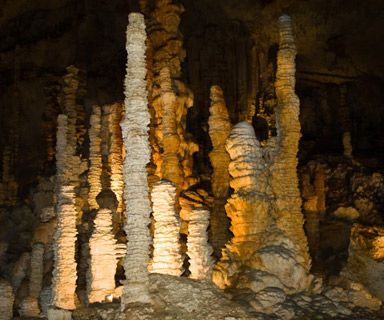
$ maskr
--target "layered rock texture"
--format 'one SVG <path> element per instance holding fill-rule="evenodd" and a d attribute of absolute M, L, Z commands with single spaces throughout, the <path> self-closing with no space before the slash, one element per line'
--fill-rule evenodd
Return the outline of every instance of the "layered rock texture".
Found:
<path fill-rule="evenodd" d="M 224 98 L 222 89 L 218 86 L 212 86 L 210 93 L 211 102 L 209 122 L 209 133 L 213 148 L 209 155 L 213 170 L 211 179 L 212 187 L 212 192 L 214 196 L 214 201 L 211 216 L 211 243 L 214 248 L 216 255 L 220 255 L 221 250 L 230 237 L 229 232 L 229 220 L 227 219 L 224 206 L 226 202 L 229 192 L 229 184 L 230 178 L 228 169 L 230 158 L 225 149 L 225 144 L 231 130 L 231 125 Z"/>
<path fill-rule="evenodd" d="M 180 276 L 183 272 L 183 261 L 181 253 L 180 240 L 179 241 L 180 220 L 176 212 L 175 204 L 176 194 L 176 188 L 172 182 L 161 180 L 153 186 L 151 195 L 154 223 L 153 248 L 153 257 L 150 266 L 150 271 L 154 273 L 169 274 L 167 275 Z"/>
<path fill-rule="evenodd" d="M 126 47 L 128 55 L 127 72 L 125 83 L 125 116 L 121 123 L 122 133 L 126 155 L 124 161 L 123 175 L 125 184 L 124 197 L 126 207 L 125 216 L 126 220 L 124 229 L 128 237 L 127 251 L 124 264 L 126 279 L 122 299 L 122 306 L 123 310 L 131 302 L 146 302 L 150 300 L 147 268 L 149 259 L 149 252 L 150 238 L 148 226 L 150 222 L 149 216 L 151 212 L 146 167 L 150 159 L 150 149 L 148 139 L 149 116 L 147 102 L 145 53 L 146 49 L 145 42 L 146 38 L 144 18 L 140 13 L 130 13 L 129 18 L 129 24 L 127 30 L 127 42 Z"/>
<path fill-rule="evenodd" d="M 76 273 L 75 246 L 77 231 L 76 226 L 77 212 L 75 204 L 75 188 L 71 183 L 73 175 L 72 170 L 72 161 L 74 149 L 69 146 L 68 137 L 69 136 L 68 127 L 67 116 L 59 114 L 58 121 L 56 155 L 56 164 L 57 168 L 56 183 L 56 191 L 58 195 L 56 211 L 57 211 L 57 223 L 54 238 L 54 267 L 52 283 L 52 305 L 58 308 L 70 310 L 75 308 Z"/>
<path fill-rule="evenodd" d="M 209 224 L 210 211 L 204 208 L 197 208 L 192 210 L 189 217 L 187 247 L 187 253 L 189 260 L 190 267 L 189 268 L 190 273 L 189 278 L 199 280 L 210 279 L 214 261 L 212 257 L 213 250 L 211 246 L 208 242 L 208 233 L 207 231 Z"/>
<path fill-rule="evenodd" d="M 231 158 L 229 169 L 232 179 L 230 184 L 234 191 L 226 206 L 227 213 L 231 220 L 231 231 L 235 235 L 223 251 L 221 260 L 215 267 L 213 274 L 213 281 L 223 288 L 232 286 L 249 288 L 257 294 L 268 287 L 276 287 L 287 293 L 299 292 L 308 289 L 312 280 L 309 274 L 310 262 L 305 234 L 303 228 L 303 217 L 301 211 L 301 199 L 298 186 L 298 179 L 296 171 L 298 144 L 300 136 L 300 124 L 298 119 L 299 101 L 294 91 L 295 79 L 295 58 L 296 50 L 293 38 L 290 19 L 287 15 L 279 18 L 280 41 L 275 88 L 278 101 L 276 113 L 277 137 L 269 139 L 265 148 L 261 148 L 251 125 L 245 122 L 238 123 L 232 131 L 227 143 L 227 150 Z M 256 301 L 254 307 L 258 309 Z"/>
<path fill-rule="evenodd" d="M 14 294 L 12 286 L 6 280 L 2 279 L 0 279 L 0 291 L 1 295 L 0 304 L 0 319 L 8 320 L 13 318 L 13 312 Z"/>

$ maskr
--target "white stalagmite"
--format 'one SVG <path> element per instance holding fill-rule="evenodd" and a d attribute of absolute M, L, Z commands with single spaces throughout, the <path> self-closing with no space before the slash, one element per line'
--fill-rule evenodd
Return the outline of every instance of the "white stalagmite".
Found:
<path fill-rule="evenodd" d="M 148 265 L 149 259 L 149 248 L 151 241 L 149 231 L 150 215 L 151 211 L 146 166 L 150 160 L 151 152 L 148 140 L 148 127 L 150 120 L 147 103 L 146 76 L 145 46 L 146 36 L 144 18 L 142 14 L 132 12 L 129 16 L 129 23 L 127 31 L 127 42 L 126 47 L 128 55 L 127 70 L 125 81 L 125 115 L 121 125 L 124 144 L 126 154 L 123 171 L 125 184 L 124 195 L 126 207 L 125 213 L 126 219 L 124 228 L 128 238 L 127 251 L 124 263 L 126 278 L 122 296 L 122 309 L 124 310 L 129 303 L 139 302 L 146 303 L 150 302 Z"/>
<path fill-rule="evenodd" d="M 52 306 L 63 309 L 70 310 L 75 309 L 76 270 L 75 249 L 75 244 L 77 232 L 76 225 L 77 212 L 75 205 L 75 194 L 73 185 L 69 185 L 71 180 L 72 174 L 68 167 L 71 163 L 69 159 L 73 154 L 68 154 L 67 143 L 67 116 L 59 114 L 58 119 L 56 157 L 57 174 L 56 178 L 57 188 L 56 192 L 58 197 L 57 208 L 57 224 L 54 239 L 54 265 L 52 285 Z"/>
<path fill-rule="evenodd" d="M 22 302 L 21 306 L 20 315 L 27 317 L 39 317 L 40 314 L 39 299 L 42 288 L 43 280 L 43 265 L 44 253 L 45 247 L 43 243 L 38 242 L 32 245 L 31 263 L 29 285 L 29 294 L 27 298 Z"/>
<path fill-rule="evenodd" d="M 150 268 L 151 272 L 156 273 L 167 274 L 175 276 L 180 276 L 183 271 L 183 263 L 179 238 L 180 223 L 175 210 L 176 188 L 174 184 L 168 181 L 162 180 L 153 186 L 151 197 L 153 205 L 153 215 L 155 222 L 154 221 L 153 257 Z"/>
<path fill-rule="evenodd" d="M 209 225 L 209 217 L 210 215 L 208 210 L 202 207 L 194 209 L 190 214 L 190 218 L 188 226 L 187 253 L 190 265 L 189 269 L 191 273 L 189 277 L 197 280 L 210 279 L 214 261 L 212 256 L 213 250 L 208 241 L 208 236 L 207 229 Z"/>
<path fill-rule="evenodd" d="M 99 210 L 94 221 L 94 230 L 89 241 L 90 258 L 89 263 L 89 267 L 87 277 L 87 287 L 88 301 L 89 303 L 104 302 L 107 296 L 113 294 L 115 289 L 115 276 L 118 259 L 116 241 L 113 235 L 112 228 L 112 213 L 110 209 L 103 208 Z"/>
<path fill-rule="evenodd" d="M 13 311 L 14 295 L 12 286 L 5 280 L 0 278 L 0 320 L 8 320 L 13 319 Z"/>
<path fill-rule="evenodd" d="M 229 186 L 230 176 L 228 171 L 228 167 L 230 162 L 230 158 L 225 148 L 225 144 L 231 130 L 231 125 L 222 90 L 219 86 L 212 86 L 210 96 L 211 100 L 210 115 L 208 122 L 209 124 L 209 133 L 212 143 L 213 149 L 209 154 L 210 159 L 213 169 L 212 178 L 212 190 L 214 197 L 214 202 L 211 215 L 211 242 L 214 248 L 216 255 L 220 255 L 221 250 L 230 238 L 229 227 L 229 222 L 224 208 L 229 192 Z"/>
<path fill-rule="evenodd" d="M 97 209 L 98 205 L 96 201 L 96 197 L 101 190 L 102 159 L 101 152 L 101 138 L 100 134 L 101 128 L 101 109 L 98 105 L 93 107 L 93 112 L 90 118 L 89 140 L 90 142 L 90 154 L 89 156 L 90 164 L 88 176 L 89 188 L 88 200 L 90 209 Z"/>

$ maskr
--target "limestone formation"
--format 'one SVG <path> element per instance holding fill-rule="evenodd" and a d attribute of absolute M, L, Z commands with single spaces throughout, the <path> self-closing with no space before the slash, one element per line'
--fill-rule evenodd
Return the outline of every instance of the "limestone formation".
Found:
<path fill-rule="evenodd" d="M 346 99 L 347 91 L 347 85 L 345 84 L 341 84 L 343 85 L 340 85 L 339 113 L 340 115 L 341 127 L 343 131 L 342 142 L 344 150 L 344 155 L 349 158 L 353 157 L 352 156 L 353 150 L 351 140 L 351 123 L 349 111 Z"/>
<path fill-rule="evenodd" d="M 29 289 L 29 293 L 27 298 L 22 302 L 21 306 L 20 315 L 28 317 L 39 317 L 41 311 L 39 305 L 39 299 L 42 288 L 43 280 L 43 275 L 44 253 L 45 247 L 43 243 L 35 243 L 32 248 L 31 261 L 30 266 Z"/>
<path fill-rule="evenodd" d="M 10 145 L 6 145 L 3 150 L 2 155 L 2 174 L 0 182 L 0 204 L 7 206 L 15 206 L 17 199 L 18 185 L 16 181 L 13 173 L 14 159 L 15 155 L 12 153 L 12 149 Z"/>
<path fill-rule="evenodd" d="M 94 230 L 89 241 L 90 260 L 88 264 L 89 268 L 87 275 L 87 285 L 88 301 L 89 303 L 104 302 L 107 296 L 114 294 L 115 286 L 115 276 L 117 264 L 117 248 L 112 229 L 112 210 L 105 208 L 103 208 L 98 210 L 94 223 Z"/>
<path fill-rule="evenodd" d="M 209 154 L 210 159 L 213 169 L 211 180 L 212 190 L 214 197 L 214 202 L 211 215 L 211 242 L 216 254 L 219 255 L 221 250 L 230 237 L 229 230 L 229 221 L 227 218 L 224 207 L 229 193 L 229 184 L 230 178 L 228 169 L 230 158 L 225 149 L 225 144 L 231 130 L 231 125 L 224 98 L 222 89 L 218 86 L 211 86 L 211 99 L 210 116 L 208 121 L 209 127 L 209 133 L 212 143 L 213 149 Z"/>
<path fill-rule="evenodd" d="M 115 193 L 118 203 L 117 211 L 119 215 L 122 213 L 124 208 L 123 199 L 123 191 L 124 187 L 123 174 L 123 159 L 122 155 L 123 149 L 123 143 L 121 133 L 120 122 L 122 118 L 123 109 L 121 103 L 116 103 L 111 105 L 109 126 L 110 140 L 109 150 L 108 157 L 108 161 L 110 169 L 110 180 L 111 190 Z"/>
<path fill-rule="evenodd" d="M 101 109 L 98 105 L 93 107 L 93 112 L 90 118 L 89 141 L 90 141 L 89 154 L 90 165 L 88 175 L 89 188 L 88 201 L 90 209 L 94 209 L 98 208 L 96 197 L 101 190 L 102 159 L 101 154 L 101 139 L 100 135 L 101 127 Z"/>
<path fill-rule="evenodd" d="M 76 227 L 77 211 L 75 205 L 75 197 L 74 186 L 70 183 L 73 173 L 69 170 L 72 163 L 74 149 L 69 148 L 67 116 L 59 114 L 58 119 L 56 157 L 57 174 L 56 179 L 57 199 L 57 224 L 54 239 L 54 267 L 52 285 L 52 306 L 63 309 L 71 310 L 75 308 L 76 271 L 75 246 L 77 231 Z"/>
<path fill-rule="evenodd" d="M 180 224 L 179 219 L 175 210 L 176 188 L 173 183 L 165 180 L 161 180 L 153 186 L 152 192 L 151 196 L 154 222 L 153 251 L 153 257 L 150 267 L 150 271 L 154 273 L 169 274 L 167 275 L 180 276 L 183 272 L 183 260 L 181 255 L 181 251 L 179 237 Z"/>
<path fill-rule="evenodd" d="M 342 275 L 351 280 L 362 284 L 374 295 L 379 299 L 384 300 L 384 285 L 382 281 L 382 277 L 384 270 L 384 227 L 367 227 L 358 224 L 354 224 L 351 231 L 348 261 L 342 272 Z"/>
<path fill-rule="evenodd" d="M 128 53 L 127 74 L 125 80 L 125 115 L 121 125 L 125 151 L 126 155 L 124 161 L 124 180 L 125 184 L 124 197 L 126 208 L 125 214 L 126 220 L 124 228 L 128 238 L 127 252 L 125 258 L 124 267 L 127 280 L 125 284 L 122 299 L 122 310 L 130 303 L 141 302 L 145 303 L 150 301 L 148 273 L 147 266 L 148 266 L 150 238 L 148 226 L 150 222 L 149 216 L 151 212 L 146 167 L 150 159 L 150 149 L 148 141 L 148 135 L 149 115 L 147 107 L 147 94 L 145 78 L 146 74 L 145 53 L 146 49 L 145 44 L 146 37 L 144 19 L 143 15 L 132 12 L 129 16 L 129 23 L 127 31 L 127 44 L 126 48 Z"/>
<path fill-rule="evenodd" d="M 221 287 L 233 286 L 250 289 L 256 293 L 270 287 L 279 288 L 289 294 L 309 289 L 313 277 L 309 276 L 310 262 L 305 234 L 303 228 L 303 216 L 301 212 L 301 199 L 298 187 L 298 179 L 296 170 L 298 145 L 300 136 L 299 109 L 299 101 L 294 91 L 295 81 L 295 66 L 294 62 L 296 51 L 291 28 L 291 19 L 287 16 L 283 16 L 279 19 L 280 39 L 280 48 L 278 54 L 278 66 L 275 86 L 278 103 L 276 114 L 277 137 L 269 139 L 264 148 L 260 147 L 251 125 L 245 122 L 238 123 L 232 131 L 227 143 L 227 150 L 231 159 L 228 171 L 232 177 L 230 184 L 234 191 L 226 206 L 226 211 L 231 220 L 231 230 L 234 236 L 223 251 L 221 260 L 215 267 L 213 274 L 213 281 Z"/>
<path fill-rule="evenodd" d="M 213 250 L 211 246 L 208 242 L 208 236 L 207 229 L 209 225 L 209 218 L 210 214 L 208 210 L 204 208 L 197 208 L 192 211 L 189 218 L 187 248 L 187 254 L 189 257 L 190 269 L 190 278 L 198 280 L 210 279 L 214 261 L 212 257 Z"/>
<path fill-rule="evenodd" d="M 0 278 L 0 298 L 1 296 L 0 303 L 0 319 L 3 320 L 8 320 L 13 319 L 13 312 L 14 294 L 12 286 L 5 280 Z"/>

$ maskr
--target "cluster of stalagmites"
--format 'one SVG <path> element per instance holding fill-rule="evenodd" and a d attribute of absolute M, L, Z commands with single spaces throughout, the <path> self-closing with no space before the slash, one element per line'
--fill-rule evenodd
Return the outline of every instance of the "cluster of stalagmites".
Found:
<path fill-rule="evenodd" d="M 234 286 L 241 288 L 247 288 L 258 294 L 271 287 L 278 288 L 283 292 L 290 294 L 308 289 L 312 279 L 309 273 L 310 264 L 303 227 L 303 218 L 301 212 L 301 199 L 298 187 L 298 180 L 296 171 L 298 144 L 300 136 L 300 126 L 298 118 L 298 99 L 294 92 L 294 64 L 295 50 L 289 17 L 284 16 L 279 19 L 281 40 L 278 61 L 276 88 L 279 104 L 277 115 L 278 137 L 270 140 L 265 148 L 261 148 L 251 125 L 246 122 L 238 123 L 232 131 L 226 146 L 231 159 L 229 166 L 229 172 L 232 178 L 230 185 L 234 191 L 226 206 L 227 213 L 231 220 L 231 230 L 234 236 L 223 251 L 221 260 L 215 267 L 213 274 L 213 281 L 222 288 Z M 251 304 L 256 310 L 261 309 L 256 298 Z"/>

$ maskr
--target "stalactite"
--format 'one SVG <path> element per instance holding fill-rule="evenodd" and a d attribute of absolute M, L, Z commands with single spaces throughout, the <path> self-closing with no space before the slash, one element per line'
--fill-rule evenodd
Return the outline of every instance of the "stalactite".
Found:
<path fill-rule="evenodd" d="M 101 144 L 102 166 L 102 170 L 101 181 L 102 189 L 110 189 L 110 164 L 108 160 L 109 151 L 110 145 L 110 132 L 109 127 L 111 108 L 110 104 L 102 106 L 101 127 Z"/>
<path fill-rule="evenodd" d="M 217 256 L 219 256 L 221 250 L 230 237 L 229 230 L 229 221 L 227 218 L 224 207 L 229 193 L 229 182 L 230 178 L 228 170 L 230 159 L 228 154 L 225 149 L 225 144 L 231 130 L 231 125 L 222 90 L 218 85 L 211 88 L 211 102 L 209 122 L 209 133 L 213 148 L 209 155 L 213 169 L 212 178 L 212 191 L 215 198 L 211 216 L 211 242 Z"/>
<path fill-rule="evenodd" d="M 120 126 L 120 122 L 122 118 L 122 106 L 120 103 L 116 103 L 111 106 L 109 126 L 110 136 L 110 145 L 109 150 L 108 161 L 110 169 L 110 178 L 111 190 L 115 193 L 118 203 L 117 211 L 118 215 L 122 214 L 124 208 L 123 197 L 123 190 L 124 186 L 123 175 L 123 159 L 122 155 L 123 143 Z"/>
<path fill-rule="evenodd" d="M 70 183 L 73 176 L 71 158 L 73 157 L 74 149 L 69 147 L 69 127 L 66 115 L 59 115 L 57 132 L 56 161 L 57 172 L 56 179 L 56 193 L 58 198 L 57 205 L 57 224 L 54 239 L 54 267 L 52 285 L 52 306 L 63 309 L 70 310 L 75 308 L 76 271 L 75 248 L 75 244 L 77 232 L 76 227 L 77 211 L 75 205 L 75 197 L 74 186 Z"/>
<path fill-rule="evenodd" d="M 44 253 L 45 247 L 43 243 L 35 243 L 32 247 L 31 262 L 30 267 L 29 288 L 29 292 L 28 296 L 21 304 L 21 309 L 19 312 L 21 316 L 30 317 L 39 317 L 40 314 L 39 299 L 42 288 L 43 280 L 43 265 Z"/>
<path fill-rule="evenodd" d="M 207 229 L 209 225 L 209 211 L 204 208 L 199 208 L 193 210 L 190 214 L 188 228 L 187 253 L 190 265 L 189 269 L 191 273 L 189 277 L 193 279 L 201 280 L 206 279 L 210 279 L 214 261 L 212 257 L 213 250 L 208 241 L 208 236 Z"/>
<path fill-rule="evenodd" d="M 154 228 L 153 247 L 153 258 L 150 267 L 150 271 L 154 273 L 168 274 L 175 276 L 180 276 L 183 272 L 183 258 L 182 260 L 179 238 L 180 223 L 175 209 L 176 189 L 174 184 L 165 180 L 161 180 L 153 186 L 151 197 L 153 205 Z"/>
<path fill-rule="evenodd" d="M 342 84 L 339 89 L 340 93 L 339 110 L 341 125 L 341 127 L 343 131 L 342 142 L 344 149 L 344 155 L 349 158 L 353 157 L 352 156 L 353 150 L 351 140 L 351 124 L 348 106 L 346 100 L 347 90 L 347 86 L 346 84 Z"/>
<path fill-rule="evenodd" d="M 102 208 L 98 210 L 94 223 L 94 230 L 89 241 L 90 258 L 87 279 L 87 287 L 88 301 L 89 303 L 104 302 L 107 296 L 114 294 L 115 286 L 115 276 L 118 259 L 116 252 L 117 248 L 112 229 L 112 211 L 106 208 Z"/>
<path fill-rule="evenodd" d="M 96 201 L 96 197 L 101 190 L 102 159 L 101 152 L 101 138 L 100 134 L 101 130 L 101 108 L 98 106 L 94 106 L 92 114 L 90 118 L 89 141 L 90 141 L 89 154 L 90 165 L 88 175 L 89 191 L 88 198 L 88 202 L 91 209 L 95 209 L 99 207 L 98 206 Z"/>
<path fill-rule="evenodd" d="M 127 31 L 127 44 L 126 48 L 128 54 L 127 73 L 125 81 L 125 116 L 121 124 L 126 156 L 124 162 L 124 178 L 125 186 L 124 193 L 126 222 L 124 228 L 128 237 L 128 244 L 124 267 L 127 280 L 123 290 L 122 301 L 122 310 L 131 302 L 142 302 L 146 303 L 150 301 L 149 290 L 148 266 L 150 238 L 148 226 L 151 209 L 150 205 L 146 166 L 150 159 L 150 149 L 148 141 L 148 126 L 150 121 L 147 106 L 147 95 L 145 78 L 146 74 L 145 53 L 146 49 L 145 44 L 146 36 L 144 18 L 140 13 L 130 13 L 129 18 L 129 23 Z"/>
<path fill-rule="evenodd" d="M 2 320 L 6 320 L 13 319 L 13 307 L 14 299 L 15 299 L 12 286 L 5 280 L 0 278 L 0 319 Z"/>
<path fill-rule="evenodd" d="M 295 93 L 295 58 L 297 52 L 292 29 L 291 20 L 289 16 L 284 15 L 279 18 L 279 26 L 280 38 L 279 49 L 277 57 L 277 69 L 275 87 L 277 99 L 276 120 L 277 124 L 277 140 L 278 148 L 276 156 L 271 166 L 271 185 L 276 198 L 276 223 L 278 228 L 285 232 L 292 242 L 300 248 L 299 254 L 303 260 L 303 267 L 309 271 L 310 265 L 310 258 L 308 254 L 307 240 L 304 233 L 303 226 L 303 216 L 301 210 L 302 203 L 298 184 L 297 165 L 298 161 L 297 156 L 301 134 L 300 132 L 299 109 L 299 99 Z"/>

